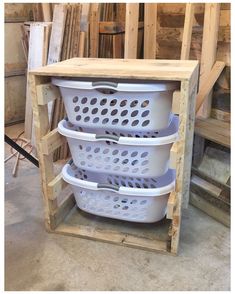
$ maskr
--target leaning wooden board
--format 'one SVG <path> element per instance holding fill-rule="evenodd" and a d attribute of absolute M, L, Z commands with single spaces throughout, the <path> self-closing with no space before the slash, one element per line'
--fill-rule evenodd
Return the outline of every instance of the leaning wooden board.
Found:
<path fill-rule="evenodd" d="M 74 58 L 59 63 L 36 69 L 30 72 L 30 85 L 35 117 L 35 130 L 38 147 L 38 155 L 40 163 L 41 178 L 45 211 L 45 222 L 47 230 L 55 233 L 81 237 L 149 250 L 167 253 L 176 254 L 178 250 L 181 222 L 181 211 L 183 204 L 187 205 L 189 193 L 189 186 L 191 170 L 191 162 L 195 112 L 195 101 L 198 77 L 198 61 L 160 60 L 110 59 Z M 48 95 L 43 100 L 43 95 L 40 95 L 40 104 L 38 99 L 43 88 L 47 87 L 52 76 L 62 76 L 82 78 L 88 78 L 138 80 L 147 80 L 155 81 L 159 80 L 179 82 L 180 95 L 176 95 L 179 99 L 179 132 L 178 141 L 173 144 L 171 151 L 171 167 L 176 169 L 176 181 L 175 190 L 169 198 L 167 215 L 170 219 L 156 224 L 151 224 L 157 234 L 153 239 L 138 235 L 133 235 L 134 231 L 125 233 L 116 229 L 110 231 L 106 226 L 112 222 L 108 219 L 99 222 L 96 217 L 87 221 L 85 226 L 80 220 L 83 213 L 76 211 L 74 197 L 70 192 L 61 203 L 59 199 L 66 185 L 60 175 L 54 174 L 53 152 L 64 143 L 64 138 L 55 130 L 49 131 L 49 123 L 47 111 Z M 51 91 L 50 100 L 57 100 L 57 94 Z M 162 231 L 163 227 L 168 229 Z"/>

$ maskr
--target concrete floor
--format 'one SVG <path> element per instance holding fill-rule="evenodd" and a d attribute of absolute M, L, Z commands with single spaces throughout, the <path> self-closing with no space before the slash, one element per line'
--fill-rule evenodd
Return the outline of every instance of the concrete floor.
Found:
<path fill-rule="evenodd" d="M 11 160 L 5 164 L 5 290 L 25 291 L 68 290 L 138 291 L 143 290 L 155 291 L 160 290 L 211 290 L 215 291 L 230 290 L 230 230 L 224 226 L 197 209 L 191 206 L 183 214 L 180 248 L 178 257 L 169 256 L 100 242 L 46 233 L 44 228 L 42 200 L 40 193 L 39 170 L 27 161 L 21 161 L 17 177 L 13 178 L 11 174 L 15 160 Z M 11 136 L 21 129 L 22 125 L 15 127 L 7 128 L 7 133 Z M 6 145 L 6 155 L 9 154 L 9 149 Z"/>

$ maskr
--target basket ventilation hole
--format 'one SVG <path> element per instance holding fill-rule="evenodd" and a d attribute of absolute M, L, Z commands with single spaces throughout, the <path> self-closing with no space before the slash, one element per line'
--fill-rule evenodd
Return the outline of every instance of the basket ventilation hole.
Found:
<path fill-rule="evenodd" d="M 107 110 L 106 108 L 102 110 L 101 113 L 103 115 L 107 114 L 108 110 L 108 108 Z"/>
<path fill-rule="evenodd" d="M 147 165 L 149 161 L 148 160 L 144 160 L 141 164 L 143 166 Z"/>
<path fill-rule="evenodd" d="M 128 151 L 123 151 L 121 154 L 121 156 L 126 156 L 128 153 Z"/>
<path fill-rule="evenodd" d="M 87 103 L 87 98 L 85 97 L 83 97 L 81 101 L 82 105 L 83 104 Z"/>
<path fill-rule="evenodd" d="M 119 204 L 115 204 L 114 207 L 116 209 L 120 207 L 120 205 Z"/>
<path fill-rule="evenodd" d="M 104 160 L 106 162 L 110 161 L 110 157 L 105 157 Z"/>
<path fill-rule="evenodd" d="M 141 154 L 141 158 L 145 158 L 148 154 L 148 152 L 144 152 Z"/>
<path fill-rule="evenodd" d="M 102 106 L 106 104 L 107 103 L 107 99 L 102 99 L 100 102 L 101 107 Z"/>
<path fill-rule="evenodd" d="M 92 108 L 92 114 L 96 114 L 98 112 L 98 108 L 94 108 L 93 110 Z"/>
<path fill-rule="evenodd" d="M 143 127 L 147 126 L 150 122 L 150 120 L 145 120 L 142 124 Z"/>
<path fill-rule="evenodd" d="M 135 120 L 132 122 L 132 126 L 137 126 L 139 124 L 139 120 Z"/>
<path fill-rule="evenodd" d="M 85 122 L 89 122 L 90 118 L 89 116 L 85 117 L 84 120 Z"/>
<path fill-rule="evenodd" d="M 81 161 L 81 165 L 85 165 L 85 161 Z"/>
<path fill-rule="evenodd" d="M 118 119 L 114 119 L 112 122 L 113 126 L 114 125 L 118 124 L 119 120 Z"/>
<path fill-rule="evenodd" d="M 117 155 L 119 151 L 115 149 L 112 153 L 112 155 Z"/>
<path fill-rule="evenodd" d="M 86 149 L 87 152 L 91 151 L 91 146 L 87 146 Z"/>
<path fill-rule="evenodd" d="M 110 106 L 115 106 L 117 102 L 117 101 L 118 100 L 114 99 L 110 101 Z"/>
<path fill-rule="evenodd" d="M 87 159 L 92 159 L 92 155 L 90 153 L 87 157 Z"/>
<path fill-rule="evenodd" d="M 87 113 L 89 109 L 90 108 L 86 107 L 83 109 L 83 113 Z"/>
<path fill-rule="evenodd" d="M 133 166 L 138 164 L 138 160 L 133 160 L 135 161 L 131 161 L 133 162 L 131 163 Z"/>
<path fill-rule="evenodd" d="M 120 168 L 120 166 L 115 166 L 114 169 L 116 171 L 118 171 Z"/>
<path fill-rule="evenodd" d="M 107 148 L 103 150 L 103 154 L 107 154 L 109 152 L 109 148 L 108 150 Z"/>
<path fill-rule="evenodd" d="M 111 115 L 113 116 L 117 114 L 118 110 L 117 109 L 113 109 L 115 110 L 112 110 Z"/>
<path fill-rule="evenodd" d="M 73 99 L 74 104 L 75 103 L 78 102 L 78 97 L 76 95 Z"/>
<path fill-rule="evenodd" d="M 128 182 L 129 187 L 133 188 L 133 184 L 130 182 Z"/>
<path fill-rule="evenodd" d="M 79 116 L 76 116 L 76 120 L 78 121 L 81 120 L 81 115 L 77 115 Z"/>
<path fill-rule="evenodd" d="M 121 112 L 121 116 L 126 116 L 128 112 L 128 110 L 124 110 Z"/>
<path fill-rule="evenodd" d="M 97 102 L 97 98 L 92 98 L 90 103 L 91 105 L 95 105 Z"/>
<path fill-rule="evenodd" d="M 115 202 L 117 202 L 119 199 L 119 197 L 114 197 L 113 200 Z"/>
<path fill-rule="evenodd" d="M 123 206 L 122 210 L 126 210 L 130 207 L 127 206 Z"/>
<path fill-rule="evenodd" d="M 150 170 L 147 168 L 141 171 L 143 172 L 140 173 L 144 174 L 148 172 Z"/>
<path fill-rule="evenodd" d="M 93 123 L 98 123 L 99 119 L 98 117 L 97 117 L 93 119 Z"/>
<path fill-rule="evenodd" d="M 77 105 L 74 109 L 75 112 L 78 112 L 80 109 L 79 105 L 78 107 Z"/>
<path fill-rule="evenodd" d="M 143 112 L 141 116 L 144 117 L 148 116 L 150 111 L 148 110 L 147 110 Z"/>
<path fill-rule="evenodd" d="M 126 198 L 121 201 L 123 203 L 127 203 L 128 202 L 128 198 L 127 200 Z"/>
<path fill-rule="evenodd" d="M 130 161 L 128 159 L 124 159 L 122 162 L 122 164 L 126 164 Z"/>
<path fill-rule="evenodd" d="M 142 205 L 146 204 L 147 202 L 147 200 L 143 200 L 139 203 Z"/>
<path fill-rule="evenodd" d="M 102 124 L 107 124 L 109 120 L 110 119 L 107 118 L 103 119 Z"/>
<path fill-rule="evenodd" d="M 131 102 L 130 107 L 136 107 L 138 103 L 138 100 L 135 100 Z"/>
<path fill-rule="evenodd" d="M 136 110 L 131 113 L 131 117 L 134 117 L 138 115 L 138 110 Z"/>
<path fill-rule="evenodd" d="M 127 100 L 122 100 L 120 104 L 121 107 L 123 107 L 127 105 Z"/>
<path fill-rule="evenodd" d="M 113 162 L 116 163 L 119 161 L 119 158 L 114 158 Z"/>
<path fill-rule="evenodd" d="M 83 148 L 83 146 L 81 145 L 79 145 L 79 149 L 82 150 Z"/>
<path fill-rule="evenodd" d="M 105 200 L 109 200 L 110 198 L 109 194 L 108 196 L 107 194 L 104 198 Z"/>
<path fill-rule="evenodd" d="M 132 172 L 135 173 L 137 173 L 139 169 L 138 168 L 134 168 Z"/>
<path fill-rule="evenodd" d="M 131 157 L 135 157 L 139 154 L 137 153 L 139 152 L 135 151 L 131 153 Z"/>
<path fill-rule="evenodd" d="M 133 200 L 129 203 L 132 204 L 136 204 L 137 202 L 137 200 Z"/>
<path fill-rule="evenodd" d="M 148 106 L 149 102 L 149 100 L 144 100 L 146 101 L 142 102 L 141 107 L 144 108 Z"/>
<path fill-rule="evenodd" d="M 129 121 L 130 120 L 126 119 L 122 121 L 122 125 L 127 125 Z"/>
<path fill-rule="evenodd" d="M 94 151 L 96 153 L 98 153 L 100 150 L 100 148 L 95 148 Z"/>

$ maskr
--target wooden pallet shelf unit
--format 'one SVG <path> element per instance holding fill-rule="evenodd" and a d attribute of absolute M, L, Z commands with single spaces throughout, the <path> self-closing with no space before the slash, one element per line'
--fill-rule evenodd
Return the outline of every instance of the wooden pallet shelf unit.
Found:
<path fill-rule="evenodd" d="M 187 207 L 189 196 L 189 189 L 195 113 L 195 101 L 198 78 L 198 61 L 160 60 L 110 59 L 74 58 L 68 60 L 36 69 L 30 72 L 30 87 L 33 103 L 34 125 L 40 165 L 41 179 L 45 211 L 45 222 L 47 230 L 55 233 L 81 237 L 155 251 L 166 253 L 177 254 L 179 242 L 181 219 L 181 207 Z M 170 163 L 172 168 L 176 168 L 176 180 L 175 191 L 170 194 L 167 210 L 167 218 L 158 223 L 150 224 L 137 224 L 111 220 L 85 214 L 76 208 L 73 194 L 69 191 L 64 198 L 60 197 L 68 188 L 60 174 L 56 174 L 53 159 L 53 152 L 66 141 L 55 129 L 51 132 L 48 117 L 48 103 L 59 98 L 58 89 L 50 84 L 52 76 L 70 77 L 108 80 L 113 79 L 117 80 L 162 81 L 179 81 L 179 90 L 173 94 L 173 112 L 179 115 L 179 133 L 178 140 L 172 145 Z"/>

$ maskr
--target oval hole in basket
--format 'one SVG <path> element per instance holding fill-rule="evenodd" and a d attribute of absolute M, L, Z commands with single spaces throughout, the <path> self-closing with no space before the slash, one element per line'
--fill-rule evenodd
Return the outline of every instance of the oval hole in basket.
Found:
<path fill-rule="evenodd" d="M 128 172 L 129 171 L 129 167 L 124 167 L 123 170 L 123 172 Z"/>
<path fill-rule="evenodd" d="M 116 202 L 119 200 L 119 196 L 118 198 L 117 196 L 113 198 L 113 201 Z"/>
<path fill-rule="evenodd" d="M 97 117 L 96 116 L 93 120 L 93 123 L 98 123 L 99 122 L 99 118 Z"/>
<path fill-rule="evenodd" d="M 128 164 L 129 160 L 128 159 L 124 159 L 122 162 L 122 164 Z"/>
<path fill-rule="evenodd" d="M 110 157 L 105 157 L 104 160 L 105 162 L 109 162 L 110 161 Z"/>
<path fill-rule="evenodd" d="M 118 119 L 114 119 L 112 122 L 113 126 L 114 125 L 118 124 L 119 120 Z"/>
<path fill-rule="evenodd" d="M 88 106 L 87 108 L 86 106 L 83 110 L 83 113 L 87 113 L 89 110 Z"/>
<path fill-rule="evenodd" d="M 122 210 L 128 210 L 129 207 L 127 206 L 123 206 Z"/>
<path fill-rule="evenodd" d="M 128 154 L 128 150 L 127 152 L 126 150 L 122 152 L 121 155 L 122 156 L 126 156 Z"/>
<path fill-rule="evenodd" d="M 100 148 L 98 147 L 94 149 L 95 154 L 96 153 L 100 152 Z"/>
<path fill-rule="evenodd" d="M 147 115 L 151 112 L 148 110 L 144 111 L 141 115 L 143 117 L 149 116 Z"/>
<path fill-rule="evenodd" d="M 135 199 L 131 201 L 130 204 L 136 204 L 137 203 L 137 199 L 136 201 Z"/>
<path fill-rule="evenodd" d="M 78 101 L 78 97 L 76 95 L 73 99 L 73 103 L 79 102 Z"/>
<path fill-rule="evenodd" d="M 103 115 L 107 114 L 108 110 L 107 108 L 106 108 L 102 110 L 101 113 Z"/>
<path fill-rule="evenodd" d="M 118 171 L 120 168 L 120 166 L 115 166 L 114 169 L 116 171 Z"/>
<path fill-rule="evenodd" d="M 128 124 L 129 120 L 127 119 L 126 119 L 122 121 L 122 124 L 123 126 Z"/>
<path fill-rule="evenodd" d="M 149 104 L 149 100 L 146 100 L 142 102 L 141 107 L 144 108 L 148 106 Z"/>
<path fill-rule="evenodd" d="M 102 124 L 106 124 L 110 121 L 109 120 L 108 118 L 104 118 L 102 121 Z"/>
<path fill-rule="evenodd" d="M 116 204 L 112 207 L 115 209 L 119 208 L 121 206 L 118 204 Z"/>
<path fill-rule="evenodd" d="M 142 200 L 141 202 L 140 200 L 140 205 L 145 205 L 147 202 L 147 200 Z"/>
<path fill-rule="evenodd" d="M 129 199 L 125 198 L 120 201 L 123 203 L 127 203 L 129 201 L 127 200 Z"/>
<path fill-rule="evenodd" d="M 76 120 L 79 121 L 81 120 L 81 115 L 77 115 L 79 116 L 76 116 Z"/>
<path fill-rule="evenodd" d="M 107 99 L 105 98 L 101 100 L 100 103 L 101 106 L 105 105 L 107 103 Z"/>
<path fill-rule="evenodd" d="M 112 99 L 110 102 L 110 106 L 115 106 L 117 102 L 117 99 Z"/>
<path fill-rule="evenodd" d="M 109 148 L 108 150 L 107 148 L 103 150 L 103 154 L 107 154 L 109 152 Z"/>
<path fill-rule="evenodd" d="M 75 112 L 78 112 L 80 109 L 79 105 L 78 107 L 77 105 L 74 109 Z"/>
<path fill-rule="evenodd" d="M 139 170 L 139 168 L 135 168 L 131 171 L 134 173 L 137 173 Z"/>
<path fill-rule="evenodd" d="M 135 151 L 131 153 L 131 157 L 135 157 L 139 154 L 137 153 L 139 152 Z"/>
<path fill-rule="evenodd" d="M 127 100 L 123 100 L 120 102 L 120 106 L 123 107 L 127 105 Z"/>
<path fill-rule="evenodd" d="M 83 104 L 87 103 L 87 99 L 88 101 L 87 97 L 83 97 L 81 101 L 82 105 Z"/>
<path fill-rule="evenodd" d="M 138 160 L 133 160 L 131 164 L 133 165 L 133 166 L 138 164 Z"/>
<path fill-rule="evenodd" d="M 147 165 L 149 162 L 148 160 L 144 160 L 141 164 L 143 166 Z"/>
<path fill-rule="evenodd" d="M 117 155 L 119 151 L 119 150 L 116 149 L 112 151 L 112 155 Z"/>
<path fill-rule="evenodd" d="M 150 120 L 146 120 L 144 121 L 143 121 L 142 125 L 143 127 L 147 126 L 150 122 Z M 154 137 L 155 137 L 155 136 L 154 135 Z"/>
<path fill-rule="evenodd" d="M 111 115 L 114 116 L 117 114 L 118 110 L 117 109 L 113 109 L 115 110 L 112 110 Z"/>
<path fill-rule="evenodd" d="M 92 98 L 90 102 L 91 105 L 95 105 L 97 102 L 97 98 Z"/>
<path fill-rule="evenodd" d="M 139 124 L 139 120 L 135 120 L 132 122 L 132 126 L 137 126 Z"/>
<path fill-rule="evenodd" d="M 131 117 L 134 117 L 138 115 L 138 110 L 136 110 L 131 113 Z"/>
<path fill-rule="evenodd" d="M 132 107 L 132 108 L 137 106 L 138 102 L 138 100 L 135 100 L 131 102 L 130 107 Z"/>
<path fill-rule="evenodd" d="M 92 151 L 91 150 L 91 146 L 87 146 L 86 148 L 86 152 Z"/>
<path fill-rule="evenodd" d="M 141 154 L 141 158 L 145 158 L 148 154 L 148 152 L 144 152 Z"/>
<path fill-rule="evenodd" d="M 85 122 L 89 122 L 90 118 L 89 116 L 85 117 L 84 120 Z"/>
<path fill-rule="evenodd" d="M 126 116 L 128 112 L 128 110 L 124 110 L 121 112 L 121 116 Z"/>
<path fill-rule="evenodd" d="M 128 186 L 132 188 L 133 188 L 133 186 L 132 182 L 128 182 Z"/>
<path fill-rule="evenodd" d="M 150 170 L 147 168 L 145 169 L 143 169 L 141 173 L 144 174 L 148 172 Z"/>
<path fill-rule="evenodd" d="M 115 163 L 117 163 L 119 160 L 119 158 L 114 158 L 113 161 Z"/>

